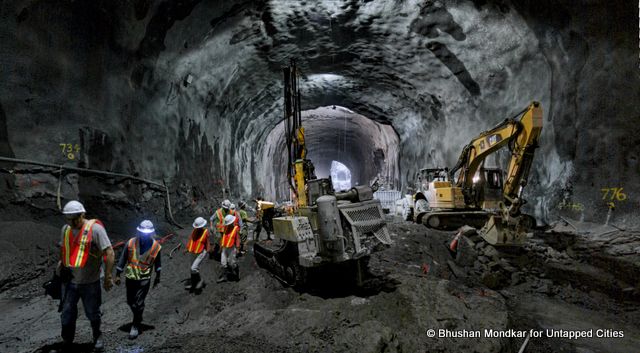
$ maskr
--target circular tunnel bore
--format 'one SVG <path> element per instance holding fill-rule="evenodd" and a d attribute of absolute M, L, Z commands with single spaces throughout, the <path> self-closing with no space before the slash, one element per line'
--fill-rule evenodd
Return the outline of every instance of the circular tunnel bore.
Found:
<path fill-rule="evenodd" d="M 325 178 L 330 176 L 332 163 L 337 161 L 349 170 L 351 185 L 367 185 L 377 177 L 381 185 L 396 189 L 399 185 L 399 138 L 392 126 L 381 124 L 341 106 L 326 106 L 302 112 L 302 124 L 305 129 L 305 140 L 309 159 L 314 163 L 317 178 Z M 268 174 L 264 184 L 265 195 L 275 197 L 280 200 L 289 198 L 289 190 L 286 178 L 287 155 L 284 132 L 284 122 L 279 122 L 267 136 L 261 162 Z"/>

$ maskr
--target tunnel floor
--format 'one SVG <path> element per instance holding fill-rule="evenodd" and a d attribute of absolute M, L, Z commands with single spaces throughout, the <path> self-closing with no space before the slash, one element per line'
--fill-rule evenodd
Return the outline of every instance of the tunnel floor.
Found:
<path fill-rule="evenodd" d="M 576 340 L 561 338 L 531 338 L 524 352 L 640 352 L 640 294 L 636 286 L 640 277 L 640 256 L 632 250 L 640 246 L 640 233 L 585 225 L 585 229 L 598 230 L 597 237 L 578 231 L 565 223 L 546 231 L 538 231 L 520 251 L 499 251 L 473 238 L 464 238 L 455 257 L 447 249 L 453 234 L 431 230 L 396 219 L 389 226 L 395 244 L 373 256 L 369 262 L 370 278 L 376 278 L 380 290 L 364 293 L 353 292 L 329 297 L 310 292 L 299 292 L 285 286 L 256 265 L 251 252 L 240 259 L 241 281 L 216 285 L 215 280 L 219 263 L 208 259 L 202 271 L 208 283 L 200 295 L 190 294 L 183 289 L 183 281 L 187 278 L 190 259 L 179 251 L 169 259 L 169 251 L 188 236 L 183 229 L 164 246 L 162 283 L 148 294 L 145 316 L 146 329 L 136 341 L 127 339 L 130 312 L 125 302 L 124 284 L 103 295 L 103 328 L 108 352 L 461 352 L 515 352 L 523 345 L 525 338 L 429 338 L 429 329 L 445 327 L 450 330 L 496 330 L 597 329 L 623 331 L 624 338 L 591 338 Z M 22 277 L 4 281 L 0 299 L 4 314 L 0 323 L 0 352 L 50 352 L 59 342 L 59 318 L 56 301 L 44 296 L 40 285 L 49 278 L 56 252 L 42 247 L 41 236 L 52 230 L 31 223 L 33 238 L 26 238 L 33 250 L 22 257 L 23 264 L 12 269 Z M 76 339 L 78 352 L 88 351 L 90 339 L 90 323 L 80 314 Z M 0 226 L 1 240 L 17 229 L 29 229 L 26 222 L 4 222 Z"/>

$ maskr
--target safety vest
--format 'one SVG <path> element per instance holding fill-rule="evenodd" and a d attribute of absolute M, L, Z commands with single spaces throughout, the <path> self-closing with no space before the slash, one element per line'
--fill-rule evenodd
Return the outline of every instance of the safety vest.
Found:
<path fill-rule="evenodd" d="M 61 258 L 63 266 L 70 268 L 81 268 L 85 266 L 91 250 L 92 234 L 92 226 L 96 223 L 103 225 L 100 221 L 93 219 L 85 221 L 79 232 L 74 238 L 72 228 L 68 225 L 66 225 L 61 250 Z"/>
<path fill-rule="evenodd" d="M 161 249 L 161 245 L 154 239 L 151 247 L 147 250 L 146 254 L 139 254 L 139 241 L 135 237 L 128 240 L 128 263 L 125 270 L 125 278 L 136 280 L 147 279 L 151 277 L 151 272 L 152 266 L 158 254 Z"/>
<path fill-rule="evenodd" d="M 234 224 L 237 226 L 241 225 L 240 224 L 241 217 L 239 212 L 238 211 L 234 211 L 233 216 L 235 217 Z"/>
<path fill-rule="evenodd" d="M 221 242 L 221 247 L 224 248 L 229 248 L 235 246 L 237 246 L 238 235 L 240 228 L 238 225 L 234 225 L 233 229 L 228 233 L 224 232 Z"/>
<path fill-rule="evenodd" d="M 224 231 L 225 226 L 224 225 L 224 217 L 223 213 L 222 208 L 218 208 L 220 209 L 217 209 L 216 214 L 218 219 L 218 223 L 215 226 L 217 230 L 219 233 L 223 233 Z"/>
<path fill-rule="evenodd" d="M 187 245 L 187 251 L 191 253 L 200 254 L 205 249 L 205 245 L 208 240 L 209 233 L 208 229 L 204 228 L 198 228 L 193 230 L 190 236 L 189 241 Z M 198 232 L 201 232 L 200 236 L 196 239 Z"/>

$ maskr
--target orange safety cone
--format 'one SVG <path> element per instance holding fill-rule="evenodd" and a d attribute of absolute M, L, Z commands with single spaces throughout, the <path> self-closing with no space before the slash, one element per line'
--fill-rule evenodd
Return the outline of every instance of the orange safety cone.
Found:
<path fill-rule="evenodd" d="M 462 232 L 458 232 L 452 241 L 449 246 L 449 250 L 454 253 L 458 251 L 457 250 L 459 240 L 461 233 Z"/>

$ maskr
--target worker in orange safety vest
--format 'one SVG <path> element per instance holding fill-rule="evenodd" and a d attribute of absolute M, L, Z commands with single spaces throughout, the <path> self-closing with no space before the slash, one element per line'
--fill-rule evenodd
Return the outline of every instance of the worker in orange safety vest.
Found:
<path fill-rule="evenodd" d="M 193 291 L 202 289 L 204 287 L 205 283 L 200 274 L 200 265 L 207 255 L 211 250 L 210 243 L 210 231 L 206 228 L 207 222 L 203 217 L 199 217 L 194 220 L 193 227 L 194 229 L 189 237 L 187 245 L 184 252 L 194 254 L 195 257 L 191 266 L 191 276 L 190 283 L 185 286 L 185 289 Z"/>
<path fill-rule="evenodd" d="M 63 349 L 70 349 L 74 339 L 76 326 L 78 301 L 82 300 L 85 313 L 91 324 L 93 336 L 94 351 L 104 351 L 104 345 L 101 333 L 101 290 L 100 286 L 101 266 L 104 260 L 105 268 L 103 286 L 107 292 L 112 288 L 112 269 L 114 262 L 114 254 L 111 243 L 104 227 L 99 220 L 85 218 L 85 207 L 79 202 L 74 200 L 67 203 L 62 211 L 68 223 L 62 227 L 60 259 L 56 272 L 60 277 L 62 284 L 62 297 L 60 305 L 62 330 L 61 335 L 63 339 Z"/>
<path fill-rule="evenodd" d="M 227 199 L 222 202 L 220 209 L 219 207 L 210 218 L 210 229 L 216 237 L 216 242 L 219 241 L 222 236 L 224 229 L 224 219 L 227 215 L 232 214 L 231 207 L 232 203 Z"/>
<path fill-rule="evenodd" d="M 232 280 L 239 281 L 239 268 L 236 259 L 236 254 L 240 244 L 240 228 L 236 223 L 236 217 L 232 215 L 227 215 L 224 220 L 224 230 L 220 244 L 221 250 L 221 262 L 222 268 L 221 273 L 217 281 L 218 283 Z"/>
<path fill-rule="evenodd" d="M 146 297 L 149 291 L 152 273 L 152 268 L 154 268 L 156 273 L 153 284 L 154 289 L 160 281 L 161 261 L 161 246 L 159 242 L 154 239 L 155 231 L 153 223 L 148 220 L 144 220 L 137 228 L 137 235 L 128 240 L 120 257 L 116 270 L 115 285 L 121 285 L 120 275 L 124 270 L 126 279 L 126 284 L 127 302 L 130 307 L 133 314 L 133 319 L 129 335 L 130 340 L 138 337 L 141 326 Z"/>

